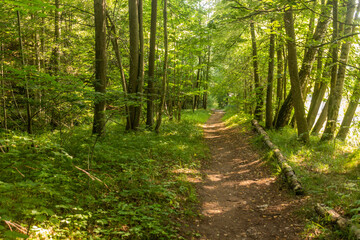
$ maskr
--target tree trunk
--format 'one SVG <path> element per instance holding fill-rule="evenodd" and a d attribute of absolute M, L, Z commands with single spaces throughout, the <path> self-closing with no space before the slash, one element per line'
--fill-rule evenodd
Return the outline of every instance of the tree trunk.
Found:
<path fill-rule="evenodd" d="M 302 64 L 301 69 L 299 73 L 299 80 L 302 91 L 306 88 L 307 82 L 308 77 L 309 77 L 318 48 L 316 43 L 321 42 L 324 37 L 327 30 L 330 19 L 328 12 L 329 12 L 331 1 L 329 1 L 326 6 L 323 6 L 320 19 L 316 27 L 316 29 L 311 41 L 310 40 L 309 46 L 306 46 L 305 53 Z M 289 121 L 291 113 L 293 106 L 293 95 L 292 91 L 290 91 L 279 112 L 278 118 L 275 127 L 277 129 L 285 126 Z"/>
<path fill-rule="evenodd" d="M 5 87 L 4 70 L 4 45 L 5 44 L 1 43 L 1 53 L 0 51 L 1 57 L 1 67 L 0 71 L 1 77 L 1 87 L 2 99 L 3 117 L 2 127 L 5 129 L 7 129 L 7 111 L 6 104 Z"/>
<path fill-rule="evenodd" d="M 160 104 L 159 106 L 158 115 L 156 123 L 155 130 L 158 134 L 161 125 L 162 119 L 162 113 L 165 101 L 166 93 L 167 72 L 168 64 L 168 41 L 167 22 L 167 0 L 164 0 L 163 12 L 163 16 L 164 40 L 164 44 L 165 52 L 164 56 L 163 73 L 162 85 L 161 94 Z"/>
<path fill-rule="evenodd" d="M 32 134 L 32 121 L 30 101 L 30 96 L 29 91 L 28 80 L 26 74 L 25 75 L 25 94 L 26 102 L 27 122 L 27 132 L 30 134 Z M 21 65 L 24 71 L 25 63 L 24 49 L 23 47 L 21 23 L 19 10 L 17 10 L 17 14 L 18 34 L 18 38 L 20 47 L 21 61 Z"/>
<path fill-rule="evenodd" d="M 157 14 L 157 0 L 152 0 L 151 5 L 151 19 L 150 40 L 149 61 L 148 77 L 147 98 L 147 117 L 146 124 L 148 128 L 152 128 L 152 127 L 154 123 L 154 82 L 155 60 L 155 54 L 156 36 Z"/>
<path fill-rule="evenodd" d="M 283 45 L 278 42 L 277 51 L 276 49 L 277 61 L 277 100 L 279 104 L 283 99 L 283 68 L 284 65 L 283 61 L 283 57 L 282 53 Z"/>
<path fill-rule="evenodd" d="M 116 27 L 112 20 L 111 20 L 110 16 L 107 11 L 106 15 L 110 23 L 110 37 L 113 48 L 115 55 L 117 63 L 117 67 L 119 68 L 121 77 L 121 83 L 123 90 L 125 99 L 127 99 L 128 95 L 128 89 L 125 76 L 121 58 L 120 50 L 118 45 L 118 41 L 116 37 Z M 130 121 L 129 108 L 128 104 L 126 103 L 125 102 L 126 116 L 128 122 Z"/>
<path fill-rule="evenodd" d="M 344 82 L 345 76 L 346 66 L 351 45 L 352 41 L 351 39 L 347 39 L 345 43 L 341 46 L 341 53 L 339 61 L 340 64 L 338 69 L 337 76 L 335 81 L 331 80 L 331 88 L 329 98 L 329 102 L 328 117 L 325 129 L 321 139 L 323 141 L 333 140 L 335 133 L 337 120 L 341 102 Z M 347 4 L 347 10 L 345 24 L 344 35 L 348 35 L 354 31 L 352 24 L 354 20 L 355 6 L 355 0 L 349 0 Z M 337 18 L 334 15 L 334 22 Z M 334 13 L 337 11 L 334 9 Z"/>
<path fill-rule="evenodd" d="M 254 115 L 256 120 L 262 121 L 263 97 L 263 89 L 260 83 L 259 71 L 258 67 L 257 46 L 256 42 L 255 29 L 254 22 L 255 21 L 251 20 L 250 25 L 251 34 L 252 46 L 253 67 L 254 74 L 255 92 L 256 103 Z"/>
<path fill-rule="evenodd" d="M 201 67 L 200 67 L 202 63 L 201 58 L 201 56 L 199 56 L 199 65 L 198 69 L 197 74 L 195 85 L 194 87 L 195 91 L 199 91 L 198 90 L 200 86 L 200 77 Z M 197 109 L 199 99 L 199 95 L 197 92 L 195 95 L 194 93 L 193 102 L 193 110 L 192 108 L 193 112 L 196 108 Z"/>
<path fill-rule="evenodd" d="M 107 68 L 106 49 L 106 0 L 94 0 L 95 26 L 95 80 L 94 84 L 96 95 L 94 106 L 94 117 L 93 128 L 92 132 L 95 134 L 102 135 L 105 129 L 105 107 L 106 103 L 105 99 L 106 87 L 106 72 Z"/>
<path fill-rule="evenodd" d="M 327 100 L 325 105 L 313 129 L 312 130 L 311 134 L 314 135 L 318 135 L 324 124 L 327 118 L 328 111 L 329 101 Z"/>
<path fill-rule="evenodd" d="M 60 36 L 61 32 L 60 23 L 60 0 L 55 0 L 55 14 L 54 18 L 55 22 L 54 21 L 55 27 L 55 39 L 54 58 L 54 75 L 57 76 L 60 70 Z"/>
<path fill-rule="evenodd" d="M 325 94 L 327 88 L 327 84 L 326 80 L 330 75 L 328 71 L 324 72 L 324 75 L 323 72 L 322 60 L 323 56 L 323 52 L 322 50 L 318 52 L 317 72 L 316 77 L 316 81 L 314 85 L 314 88 L 310 106 L 307 117 L 308 128 L 311 129 L 315 121 L 320 106 Z M 325 70 L 326 68 L 327 70 L 331 63 L 330 61 L 326 61 Z"/>
<path fill-rule="evenodd" d="M 206 76 L 204 86 L 203 104 L 203 107 L 206 111 L 207 109 L 208 91 L 209 78 L 210 66 L 211 49 L 211 47 L 212 46 L 208 45 L 208 54 L 207 59 Z M 209 41 L 209 38 L 208 39 Z"/>
<path fill-rule="evenodd" d="M 143 0 L 138 0 L 138 4 L 139 32 L 139 55 L 138 74 L 136 88 L 136 93 L 138 98 L 137 100 L 138 104 L 135 107 L 135 118 L 133 124 L 133 128 L 136 129 L 139 127 L 140 123 L 141 112 L 142 106 L 143 82 L 144 84 L 144 45 L 143 24 Z"/>
<path fill-rule="evenodd" d="M 129 97 L 131 101 L 136 101 L 135 95 L 137 91 L 138 76 L 139 70 L 139 29 L 138 6 L 138 0 L 128 0 L 129 10 L 129 19 L 130 41 L 130 61 L 129 82 L 128 87 Z M 134 104 L 129 105 L 129 109 L 130 121 L 127 121 L 126 129 L 137 130 L 134 124 L 136 116 L 136 109 Z"/>
<path fill-rule="evenodd" d="M 340 127 L 340 129 L 336 137 L 338 139 L 343 141 L 345 140 L 350 128 L 351 123 L 355 114 L 360 98 L 360 81 L 359 77 L 358 77 L 355 83 L 353 93 L 350 99 L 350 102 L 347 109 Z"/>
<path fill-rule="evenodd" d="M 301 85 L 298 73 L 297 58 L 296 45 L 295 41 L 296 41 L 294 28 L 293 13 L 291 5 L 290 8 L 285 11 L 284 18 L 286 34 L 287 34 L 288 62 L 289 73 L 291 82 L 291 91 L 294 98 L 293 103 L 294 103 L 296 122 L 297 122 L 298 134 L 299 137 L 302 141 L 307 142 L 309 141 L 309 134 L 305 114 L 304 104 L 301 89 Z"/>
<path fill-rule="evenodd" d="M 275 35 L 273 32 L 273 26 L 271 26 L 270 42 L 269 53 L 269 59 L 268 74 L 267 85 L 266 106 L 266 128 L 272 128 L 273 115 L 272 102 L 273 87 L 274 69 L 274 64 L 275 58 L 274 60 L 275 50 Z M 273 19 L 272 22 L 273 24 Z"/>

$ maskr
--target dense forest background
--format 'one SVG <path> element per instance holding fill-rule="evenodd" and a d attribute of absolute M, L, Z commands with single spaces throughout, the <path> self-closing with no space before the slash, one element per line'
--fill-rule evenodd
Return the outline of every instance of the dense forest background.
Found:
<path fill-rule="evenodd" d="M 107 0 L 86 1 L 82 0 L 5 0 L 0 2 L 0 121 L 1 125 L 0 154 L 0 233 L 10 238 L 48 235 L 79 238 L 95 237 L 150 238 L 171 238 L 178 236 L 179 220 L 194 213 L 191 204 L 196 202 L 194 190 L 175 169 L 198 167 L 200 159 L 206 158 L 206 148 L 201 141 L 201 130 L 198 124 L 205 122 L 209 114 L 208 109 L 225 108 L 237 115 L 259 120 L 291 153 L 300 151 L 305 160 L 321 149 L 310 150 L 315 146 L 328 146 L 320 150 L 338 159 L 336 163 L 322 162 L 311 162 L 312 173 L 304 177 L 312 183 L 314 175 L 326 172 L 336 179 L 336 188 L 343 181 L 348 184 L 332 202 L 337 207 L 341 199 L 345 201 L 344 211 L 357 222 L 360 204 L 356 195 L 347 194 L 348 191 L 359 193 L 357 145 L 359 132 L 357 113 L 360 91 L 358 26 L 359 22 L 360 4 L 356 1 L 328 0 L 296 1 L 274 0 L 259 1 L 235 0 L 131 0 L 127 1 Z M 285 141 L 300 140 L 289 147 Z M 168 217 L 172 219 L 170 225 L 163 224 Z M 348 174 L 345 181 L 338 173 Z"/>

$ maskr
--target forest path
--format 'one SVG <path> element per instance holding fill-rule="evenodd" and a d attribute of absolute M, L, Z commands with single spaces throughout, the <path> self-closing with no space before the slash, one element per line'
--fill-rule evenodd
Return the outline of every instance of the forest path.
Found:
<path fill-rule="evenodd" d="M 197 186 L 201 207 L 200 211 L 203 216 L 201 220 L 197 221 L 194 227 L 201 236 L 201 240 L 227 239 L 231 240 L 238 239 L 245 240 L 256 239 L 267 240 L 284 239 L 288 240 L 301 239 L 299 235 L 304 226 L 303 222 L 293 213 L 301 207 L 303 198 L 292 195 L 286 190 L 281 190 L 281 185 L 271 173 L 269 167 L 265 165 L 261 155 L 251 144 L 250 140 L 255 134 L 243 128 L 227 128 L 222 121 L 223 112 L 215 112 L 204 126 L 204 135 L 211 152 L 212 158 L 202 170 L 206 177 Z"/>

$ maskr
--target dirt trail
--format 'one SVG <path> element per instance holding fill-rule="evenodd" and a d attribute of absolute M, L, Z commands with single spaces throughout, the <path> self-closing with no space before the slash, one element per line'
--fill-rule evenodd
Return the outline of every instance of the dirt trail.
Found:
<path fill-rule="evenodd" d="M 303 228 L 302 221 L 292 213 L 301 207 L 302 199 L 292 195 L 285 190 L 280 190 L 280 185 L 261 159 L 261 155 L 254 148 L 249 141 L 254 134 L 238 128 L 226 128 L 221 119 L 223 112 L 215 112 L 204 127 L 206 141 L 210 148 L 212 159 L 203 169 L 203 173 L 207 175 L 204 180 L 197 184 L 197 188 L 201 205 L 202 219 L 195 224 L 196 231 L 202 235 L 201 239 L 207 239 L 211 240 L 218 239 L 238 239 L 245 240 L 256 239 L 267 240 L 284 239 L 288 240 L 301 239 L 299 235 Z"/>

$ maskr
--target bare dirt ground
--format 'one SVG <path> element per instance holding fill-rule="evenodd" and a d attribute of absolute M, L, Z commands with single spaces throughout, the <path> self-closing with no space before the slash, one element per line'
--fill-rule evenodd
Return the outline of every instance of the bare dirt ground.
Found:
<path fill-rule="evenodd" d="M 229 239 L 233 240 L 237 239 L 246 240 L 254 239 L 269 240 L 283 239 L 290 240 L 301 239 L 300 234 L 304 227 L 303 220 L 294 214 L 301 206 L 304 199 L 293 195 L 287 190 L 281 190 L 281 185 L 271 173 L 269 167 L 265 165 L 261 154 L 251 145 L 250 140 L 255 134 L 246 130 L 237 128 L 226 128 L 221 119 L 223 112 L 215 112 L 204 127 L 205 139 L 210 148 L 212 158 L 202 170 L 206 177 L 201 182 L 197 183 L 197 190 L 199 195 L 202 218 L 196 221 L 192 228 L 201 235 L 200 240 Z"/>

